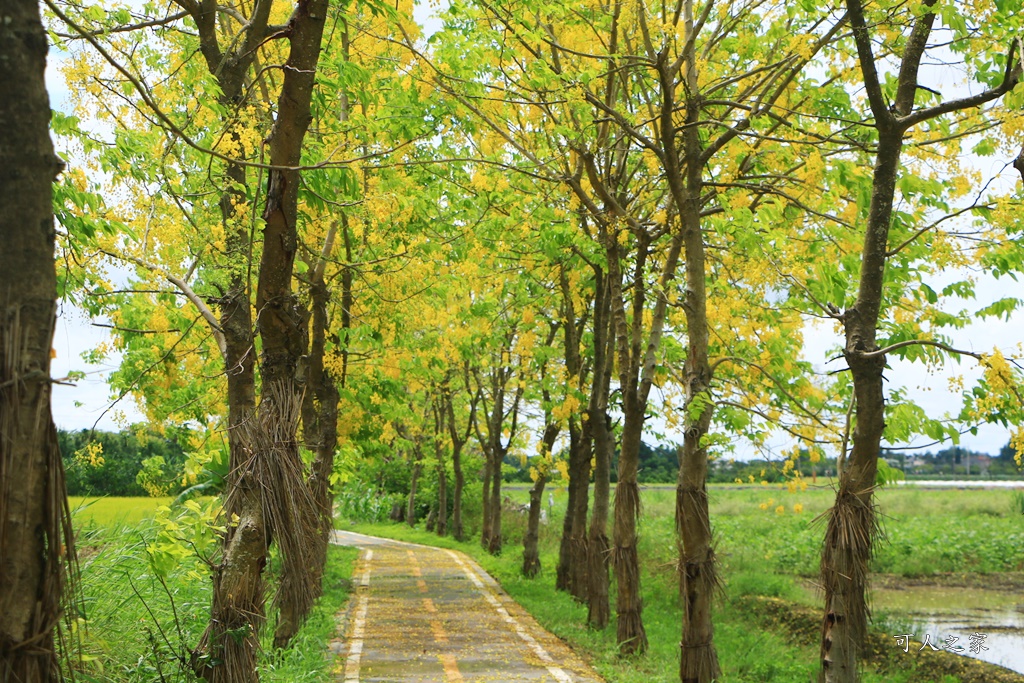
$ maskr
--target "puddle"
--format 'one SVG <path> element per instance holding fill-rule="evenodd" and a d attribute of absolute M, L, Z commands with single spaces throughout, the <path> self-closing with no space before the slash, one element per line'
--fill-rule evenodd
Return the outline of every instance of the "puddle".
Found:
<path fill-rule="evenodd" d="M 873 608 L 899 623 L 906 622 L 915 641 L 924 642 L 930 635 L 930 643 L 942 648 L 950 636 L 956 637 L 955 645 L 964 649 L 960 654 L 1003 666 L 1024 674 L 1024 603 L 1019 593 L 981 588 L 955 588 L 931 586 L 909 586 L 902 589 L 879 588 L 873 591 Z"/>

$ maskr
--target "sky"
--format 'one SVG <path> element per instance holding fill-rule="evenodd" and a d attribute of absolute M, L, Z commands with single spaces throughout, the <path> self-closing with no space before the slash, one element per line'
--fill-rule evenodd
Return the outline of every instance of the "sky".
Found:
<path fill-rule="evenodd" d="M 83 360 L 82 354 L 111 339 L 108 330 L 93 325 L 94 321 L 82 310 L 67 302 L 59 302 L 53 345 L 56 356 L 51 362 L 51 374 L 55 379 L 66 378 L 70 372 L 85 372 L 86 378 L 55 385 L 52 394 L 52 408 L 54 420 L 58 428 L 69 430 L 90 429 L 117 431 L 122 427 L 115 418 L 123 415 L 123 423 L 129 424 L 145 420 L 131 399 L 127 397 L 112 407 L 111 392 L 105 380 L 106 374 L 118 367 L 118 355 L 113 355 L 102 365 L 92 365 Z M 47 58 L 46 81 L 52 109 L 71 114 L 67 87 L 59 71 L 64 54 L 51 47 Z"/>
<path fill-rule="evenodd" d="M 56 356 L 51 366 L 55 378 L 65 377 L 71 371 L 86 372 L 86 379 L 74 381 L 72 386 L 56 385 L 53 394 L 53 414 L 57 427 L 71 430 L 97 428 L 112 431 L 145 418 L 129 397 L 111 407 L 111 394 L 104 377 L 118 365 L 118 355 L 112 354 L 103 365 L 89 365 L 81 355 L 110 338 L 108 331 L 94 325 L 85 313 L 68 303 L 61 303 L 54 341 Z M 949 389 L 949 379 L 955 375 L 962 375 L 967 385 L 980 374 L 973 359 L 965 359 L 960 365 L 952 364 L 935 373 L 921 365 L 890 358 L 890 369 L 886 372 L 887 388 L 906 387 L 908 396 L 934 417 L 959 410 L 959 394 Z M 1024 342 L 1024 314 L 1018 312 L 1008 321 L 989 321 L 973 324 L 951 334 L 955 347 L 978 352 L 991 351 L 994 346 L 1009 350 Z M 836 369 L 843 361 L 827 362 L 837 355 L 843 337 L 830 323 L 814 322 L 806 325 L 803 357 L 822 372 Z M 1008 430 L 994 424 L 980 427 L 977 435 L 964 434 L 960 445 L 983 452 L 996 453 L 1008 440 Z M 985 275 L 973 274 L 977 279 L 977 300 L 969 306 L 977 308 L 1020 289 L 1019 284 L 1007 279 L 999 281 Z M 56 68 L 61 60 L 61 53 L 50 50 L 47 83 L 53 108 L 68 111 L 67 89 Z M 417 3 L 414 15 L 424 28 L 424 39 L 440 28 L 440 22 L 432 16 L 435 10 L 423 3 Z M 987 176 L 1001 172 L 1000 184 L 1016 185 L 1015 171 L 997 168 L 991 160 L 979 160 Z M 941 273 L 933 284 L 936 291 L 945 283 L 972 273 Z M 760 457 L 751 448 L 740 445 L 734 455 L 740 458 Z M 889 444 L 893 446 L 922 445 L 928 440 L 921 438 L 910 444 Z M 780 449 L 789 443 L 781 437 L 776 443 Z"/>

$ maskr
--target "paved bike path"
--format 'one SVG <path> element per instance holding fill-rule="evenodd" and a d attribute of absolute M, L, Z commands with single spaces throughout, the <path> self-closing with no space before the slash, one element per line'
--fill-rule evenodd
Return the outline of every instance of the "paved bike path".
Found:
<path fill-rule="evenodd" d="M 396 683 L 601 683 L 601 679 L 561 641 L 543 629 L 472 560 L 461 552 L 412 544 L 335 530 L 332 542 L 362 549 L 353 577 L 355 592 L 331 648 L 335 656 L 335 682 Z"/>

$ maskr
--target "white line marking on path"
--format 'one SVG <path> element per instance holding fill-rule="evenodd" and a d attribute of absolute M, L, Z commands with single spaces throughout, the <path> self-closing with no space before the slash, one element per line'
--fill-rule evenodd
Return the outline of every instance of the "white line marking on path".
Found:
<path fill-rule="evenodd" d="M 370 565 L 373 555 L 373 550 L 367 550 L 364 560 L 364 570 L 356 586 L 360 593 L 358 600 L 351 642 L 345 668 L 345 682 L 358 682 L 359 678 L 361 654 L 362 654 L 368 604 L 368 592 L 371 569 Z"/>
<path fill-rule="evenodd" d="M 547 669 L 559 683 L 571 683 L 572 679 L 565 671 L 555 665 L 554 660 L 538 641 L 530 635 L 514 617 L 510 615 L 499 599 L 489 590 L 485 586 L 475 572 L 470 569 L 456 553 L 450 550 L 446 550 L 466 575 L 505 621 L 510 624 L 522 640 L 529 645 L 534 652 L 545 664 Z"/>

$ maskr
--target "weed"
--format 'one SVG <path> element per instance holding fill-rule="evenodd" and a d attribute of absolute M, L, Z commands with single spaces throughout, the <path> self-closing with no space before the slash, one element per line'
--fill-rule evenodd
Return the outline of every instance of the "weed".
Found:
<path fill-rule="evenodd" d="M 1011 505 L 1011 509 L 1014 514 L 1024 515 L 1024 491 L 1018 490 L 1014 490 L 1012 496 Z"/>
<path fill-rule="evenodd" d="M 81 633 L 84 653 L 76 678 L 93 683 L 194 683 L 196 679 L 188 666 L 189 650 L 197 644 L 209 618 L 211 583 L 206 569 L 197 558 L 186 559 L 161 576 L 153 572 L 147 547 L 155 541 L 160 527 L 151 519 L 158 504 L 167 504 L 170 499 L 122 499 L 106 498 L 78 511 L 75 521 L 80 552 L 85 612 L 74 622 Z M 261 681 L 275 683 L 327 681 L 330 664 L 324 649 L 334 630 L 334 615 L 347 599 L 350 585 L 349 579 L 358 553 L 355 549 L 330 547 L 323 596 L 289 649 L 277 652 L 271 647 L 272 626 L 264 630 L 265 642 L 260 661 Z"/>

